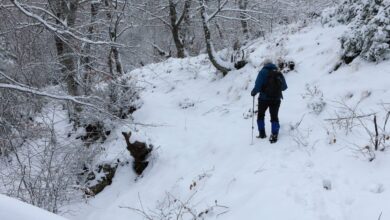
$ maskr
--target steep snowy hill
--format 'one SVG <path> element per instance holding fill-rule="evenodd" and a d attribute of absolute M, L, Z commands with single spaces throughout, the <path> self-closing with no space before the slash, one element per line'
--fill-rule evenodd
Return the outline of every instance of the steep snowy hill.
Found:
<path fill-rule="evenodd" d="M 0 194 L 0 219 L 5 220 L 65 220 L 65 218 L 56 215 L 47 211 L 22 202 L 17 200 L 18 199 L 11 198 Z"/>
<path fill-rule="evenodd" d="M 134 134 L 133 140 L 144 140 L 155 145 L 150 165 L 145 171 L 143 177 L 136 180 L 130 165 L 119 167 L 112 185 L 85 204 L 76 204 L 66 209 L 68 218 L 81 220 L 176 219 L 176 215 L 184 215 L 183 219 L 193 219 L 256 220 L 260 219 L 287 220 L 347 220 L 390 219 L 390 156 L 388 151 L 369 151 L 364 147 L 370 143 L 370 137 L 362 125 L 366 125 L 369 131 L 373 131 L 372 117 L 357 119 L 347 129 L 339 128 L 345 125 L 344 121 L 335 122 L 331 120 L 339 116 L 377 114 L 378 124 L 382 127 L 390 98 L 390 62 L 372 63 L 357 59 L 349 65 L 343 65 L 336 71 L 332 71 L 337 63 L 341 52 L 338 38 L 345 29 L 344 25 L 331 28 L 314 25 L 306 28 L 293 27 L 268 39 L 255 42 L 248 49 L 250 62 L 243 69 L 231 72 L 223 78 L 217 75 L 205 55 L 181 60 L 173 59 L 132 71 L 127 76 L 137 77 L 141 86 L 145 87 L 142 97 L 145 105 L 134 114 L 135 121 L 144 124 L 131 126 Z M 251 117 L 252 99 L 250 93 L 262 62 L 267 57 L 282 58 L 296 62 L 296 69 L 285 75 L 289 88 L 284 94 L 280 113 L 281 127 L 280 141 L 272 145 L 266 140 L 256 139 L 251 146 Z M 100 159 L 109 161 L 118 158 L 129 158 L 121 132 L 130 130 L 124 125 L 111 134 L 105 144 L 107 154 Z M 271 126 L 266 123 L 268 134 Z M 354 111 L 348 113 L 348 107 Z"/>

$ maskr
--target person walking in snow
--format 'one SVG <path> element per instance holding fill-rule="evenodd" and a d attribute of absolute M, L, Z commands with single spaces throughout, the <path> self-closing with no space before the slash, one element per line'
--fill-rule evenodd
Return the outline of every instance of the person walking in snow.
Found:
<path fill-rule="evenodd" d="M 259 133 L 257 137 L 263 139 L 267 137 L 265 130 L 265 124 L 264 119 L 266 110 L 269 108 L 271 119 L 271 135 L 269 141 L 273 143 L 277 142 L 280 127 L 278 115 L 279 110 L 281 102 L 281 99 L 283 99 L 282 91 L 284 91 L 288 88 L 284 76 L 280 72 L 276 66 L 271 60 L 268 59 L 264 61 L 264 66 L 259 73 L 256 80 L 254 88 L 251 92 L 251 96 L 255 97 L 259 92 L 260 94 L 258 100 L 258 109 L 257 122 Z"/>

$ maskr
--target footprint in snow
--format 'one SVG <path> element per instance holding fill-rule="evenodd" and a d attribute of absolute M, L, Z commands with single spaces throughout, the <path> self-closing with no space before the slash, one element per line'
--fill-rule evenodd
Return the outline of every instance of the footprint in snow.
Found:
<path fill-rule="evenodd" d="M 384 188 L 383 184 L 380 184 L 374 183 L 370 185 L 369 184 L 368 189 L 369 191 L 376 194 L 380 194 L 380 193 L 384 192 L 385 189 Z"/>

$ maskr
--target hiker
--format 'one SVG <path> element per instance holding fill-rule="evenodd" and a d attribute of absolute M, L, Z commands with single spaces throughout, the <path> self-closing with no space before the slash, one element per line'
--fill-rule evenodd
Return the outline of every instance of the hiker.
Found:
<path fill-rule="evenodd" d="M 284 76 L 279 72 L 277 67 L 273 64 L 271 60 L 267 59 L 264 62 L 264 66 L 258 75 L 253 89 L 251 92 L 251 96 L 255 97 L 259 93 L 260 93 L 258 101 L 258 111 L 257 122 L 259 133 L 257 137 L 263 139 L 267 137 L 265 130 L 265 124 L 264 119 L 266 110 L 269 108 L 270 113 L 271 117 L 271 135 L 269 141 L 273 143 L 277 142 L 280 127 L 278 115 L 279 109 L 281 103 L 281 99 L 283 99 L 282 92 L 287 89 L 287 85 Z"/>

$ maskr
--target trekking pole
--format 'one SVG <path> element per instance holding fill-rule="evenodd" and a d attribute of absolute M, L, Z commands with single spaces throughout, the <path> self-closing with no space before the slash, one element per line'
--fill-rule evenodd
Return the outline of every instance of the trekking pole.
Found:
<path fill-rule="evenodd" d="M 255 100 L 255 96 L 253 96 L 253 100 L 252 111 L 252 132 L 251 145 L 255 144 L 254 143 L 254 114 Z"/>

